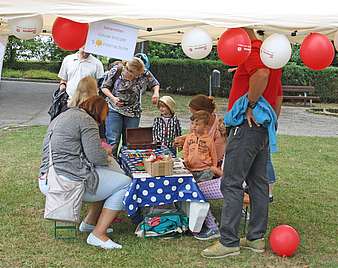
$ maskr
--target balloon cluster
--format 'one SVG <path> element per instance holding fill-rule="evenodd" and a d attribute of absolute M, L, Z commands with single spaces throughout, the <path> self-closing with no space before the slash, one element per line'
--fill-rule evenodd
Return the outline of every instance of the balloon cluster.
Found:
<path fill-rule="evenodd" d="M 81 23 L 70 20 L 65 18 L 57 17 L 53 24 L 52 33 L 55 43 L 61 48 L 67 50 L 76 50 L 83 46 L 85 43 L 88 31 L 89 25 L 88 23 Z M 12 35 L 13 35 L 20 39 L 26 40 L 31 39 L 41 33 L 43 25 L 43 18 L 40 14 L 36 16 L 17 18 L 9 21 L 9 27 Z"/>
<path fill-rule="evenodd" d="M 242 64 L 249 56 L 251 52 L 251 41 L 246 31 L 240 28 L 236 28 L 234 29 L 229 29 L 220 36 L 217 47 L 218 56 L 224 64 L 234 66 Z M 304 64 L 308 67 L 314 70 L 321 70 L 329 66 L 333 61 L 335 54 L 334 48 L 331 42 L 325 35 L 317 33 L 310 33 L 302 42 L 300 50 L 300 56 Z M 287 37 L 284 35 L 275 33 L 265 39 L 260 48 L 260 57 L 264 65 L 272 69 L 279 69 L 286 65 L 290 59 L 292 50 L 291 45 Z M 337 49 L 338 46 L 338 31 L 335 35 L 334 42 Z"/>
<path fill-rule="evenodd" d="M 251 41 L 246 31 L 241 28 L 230 28 L 223 33 L 220 37 L 217 46 L 218 55 L 222 62 L 227 65 L 236 66 L 242 64 L 249 56 L 251 52 Z M 310 33 L 302 42 L 300 50 L 300 57 L 305 65 L 314 70 L 321 70 L 329 66 L 333 61 L 335 54 L 334 46 L 325 35 L 318 33 Z M 86 39 L 89 27 L 89 23 L 80 23 L 65 18 L 57 17 L 53 24 L 52 33 L 55 43 L 61 48 L 67 50 L 77 50 L 85 44 Z M 260 49 L 260 56 L 263 63 L 268 67 L 274 69 L 282 68 L 290 59 L 291 55 L 291 46 L 287 37 L 281 34 L 272 34 L 263 43 Z M 207 57 L 211 52 L 213 43 L 211 38 L 207 32 L 199 28 L 194 28 L 183 35 L 181 43 L 183 51 L 187 56 L 193 59 L 201 59 Z M 20 39 L 31 39 L 38 35 L 41 31 L 43 26 L 43 18 L 40 14 L 36 16 L 17 18 L 9 21 L 9 26 L 11 33 Z M 334 45 L 338 51 L 338 30 L 334 37 Z"/>

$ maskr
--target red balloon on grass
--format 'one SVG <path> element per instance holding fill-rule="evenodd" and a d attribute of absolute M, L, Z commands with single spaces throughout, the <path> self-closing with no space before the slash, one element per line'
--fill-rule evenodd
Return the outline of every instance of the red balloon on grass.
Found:
<path fill-rule="evenodd" d="M 299 235 L 296 230 L 292 227 L 288 225 L 279 225 L 273 229 L 270 235 L 269 240 L 270 246 L 273 252 L 280 256 L 284 257 L 288 257 L 293 255 L 296 251 L 300 243 L 300 239 Z"/>
<path fill-rule="evenodd" d="M 311 33 L 306 36 L 301 45 L 300 50 L 300 57 L 305 65 L 311 69 L 316 70 L 321 70 L 329 66 L 332 62 L 334 58 L 335 54 L 334 46 L 326 36 L 322 34 L 318 33 Z"/>
<path fill-rule="evenodd" d="M 52 31 L 52 35 L 56 44 L 61 48 L 67 50 L 76 50 L 83 46 L 85 43 L 89 27 L 88 23 L 81 23 L 70 20 L 65 18 L 57 17 L 53 25 Z"/>
<path fill-rule="evenodd" d="M 217 49 L 218 55 L 224 64 L 234 66 L 240 65 L 242 63 L 248 58 L 251 52 L 251 41 L 248 34 L 244 29 L 238 28 L 232 28 L 234 29 L 229 29 L 222 34 L 219 40 L 217 45 Z"/>

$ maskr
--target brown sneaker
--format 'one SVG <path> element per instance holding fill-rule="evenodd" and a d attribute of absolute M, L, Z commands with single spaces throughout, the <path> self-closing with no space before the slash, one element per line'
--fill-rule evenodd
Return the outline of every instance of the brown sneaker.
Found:
<path fill-rule="evenodd" d="M 258 239 L 252 241 L 248 240 L 245 238 L 241 238 L 240 241 L 240 247 L 244 248 L 249 249 L 257 253 L 261 253 L 265 252 L 265 243 L 264 238 Z"/>
<path fill-rule="evenodd" d="M 239 255 L 240 253 L 240 247 L 228 247 L 224 246 L 218 241 L 215 243 L 201 252 L 201 255 L 206 258 L 223 258 L 223 257 Z"/>

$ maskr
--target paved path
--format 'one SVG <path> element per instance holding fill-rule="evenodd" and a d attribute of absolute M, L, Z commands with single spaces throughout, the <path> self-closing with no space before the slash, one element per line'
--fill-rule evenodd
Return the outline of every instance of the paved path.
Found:
<path fill-rule="evenodd" d="M 0 128 L 13 125 L 47 125 L 49 122 L 49 116 L 47 112 L 51 102 L 52 93 L 56 85 L 49 83 L 26 82 L 10 81 L 0 81 Z M 334 117 L 314 114 L 306 112 L 304 107 L 293 107 L 283 106 L 281 117 L 279 121 L 279 133 L 282 134 L 302 136 L 324 136 L 328 137 L 333 136 L 338 137 L 338 117 Z M 153 118 L 148 116 L 142 116 L 141 122 L 141 126 L 151 126 Z M 180 117 L 183 128 L 187 128 L 189 121 L 188 116 L 184 117 Z"/>

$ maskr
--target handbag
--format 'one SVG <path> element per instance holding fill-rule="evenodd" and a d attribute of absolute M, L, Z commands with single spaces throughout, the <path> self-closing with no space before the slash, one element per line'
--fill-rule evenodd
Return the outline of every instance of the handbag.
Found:
<path fill-rule="evenodd" d="M 52 158 L 51 145 L 51 140 L 49 140 L 49 167 L 47 175 L 47 178 L 49 189 L 46 195 L 45 209 L 44 214 L 45 219 L 78 223 L 80 220 L 80 214 L 82 203 L 82 198 L 85 190 L 85 186 L 84 181 L 77 181 L 66 179 L 58 175 L 55 170 Z M 50 136 L 51 138 L 52 132 Z"/>
<path fill-rule="evenodd" d="M 67 104 L 69 96 L 65 90 L 61 91 L 59 87 L 53 94 L 53 100 L 52 104 L 49 109 L 48 112 L 51 118 L 51 121 L 61 113 L 68 109 Z"/>

